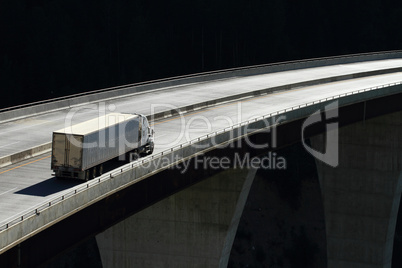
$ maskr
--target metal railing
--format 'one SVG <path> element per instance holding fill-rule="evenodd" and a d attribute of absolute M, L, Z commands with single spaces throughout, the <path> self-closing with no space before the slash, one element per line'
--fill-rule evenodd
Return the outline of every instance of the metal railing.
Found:
<path fill-rule="evenodd" d="M 371 91 L 402 84 L 402 80 L 398 82 L 382 85 L 354 91 L 347 93 L 339 94 L 303 104 L 297 105 L 261 116 L 238 123 L 232 126 L 221 129 L 180 144 L 176 146 L 153 155 L 148 156 L 129 164 L 127 164 L 107 174 L 103 175 L 75 188 L 68 192 L 52 199 L 44 202 L 35 209 L 31 210 L 1 226 L 0 227 L 0 232 L 1 232 L 35 215 L 40 215 L 41 211 L 49 208 L 75 195 L 103 182 L 110 180 L 123 173 L 129 171 L 146 163 L 152 161 L 165 155 L 174 152 L 183 148 L 226 132 L 234 130 L 238 128 L 249 124 L 255 122 L 281 115 L 294 110 L 345 97 L 369 91 Z M 154 171 L 156 172 L 164 169 L 167 167 L 162 167 Z M 283 121 L 281 124 L 285 123 L 287 121 Z M 238 139 L 239 137 L 234 138 Z"/>

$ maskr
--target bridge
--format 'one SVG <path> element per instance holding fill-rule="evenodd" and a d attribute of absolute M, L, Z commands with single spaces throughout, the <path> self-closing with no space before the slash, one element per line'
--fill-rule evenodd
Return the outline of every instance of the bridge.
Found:
<path fill-rule="evenodd" d="M 67 255 L 93 250 L 90 260 L 106 267 L 129 266 L 153 267 L 168 264 L 175 267 L 225 267 L 236 260 L 235 245 L 239 250 L 252 234 L 246 224 L 252 217 L 248 204 L 258 203 L 252 199 L 264 195 L 262 177 L 282 169 L 289 169 L 292 161 L 312 164 L 317 177 L 314 185 L 306 211 L 317 211 L 307 220 L 317 231 L 305 230 L 297 234 L 313 234 L 317 267 L 357 267 L 390 267 L 393 262 L 393 248 L 400 246 L 395 239 L 401 191 L 401 148 L 402 52 L 388 52 L 317 59 L 249 67 L 181 77 L 113 88 L 0 110 L 0 262 L 2 267 L 25 267 L 55 262 Z M 50 169 L 50 141 L 52 131 L 74 123 L 82 122 L 110 112 L 141 113 L 149 117 L 156 130 L 154 154 L 121 166 L 117 163 L 103 175 L 85 183 L 54 178 Z M 253 246 L 241 254 L 254 256 L 255 261 L 268 261 L 263 249 Z M 304 199 L 291 204 L 296 207 L 307 206 Z M 293 146 L 300 147 L 295 155 L 286 151 Z M 281 210 L 279 198 L 274 207 Z"/>

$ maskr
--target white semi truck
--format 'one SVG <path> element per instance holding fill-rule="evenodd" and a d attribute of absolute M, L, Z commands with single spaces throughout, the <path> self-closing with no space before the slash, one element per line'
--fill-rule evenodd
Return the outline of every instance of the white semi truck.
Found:
<path fill-rule="evenodd" d="M 150 126 L 147 119 L 144 115 L 136 114 L 111 113 L 91 120 L 58 130 L 53 132 L 52 143 L 51 168 L 55 173 L 55 176 L 61 178 L 75 178 L 83 180 L 88 180 L 93 178 L 102 174 L 104 170 L 104 165 L 109 161 L 116 158 L 123 160 L 132 159 L 139 155 L 152 154 L 154 147 L 154 131 Z"/>

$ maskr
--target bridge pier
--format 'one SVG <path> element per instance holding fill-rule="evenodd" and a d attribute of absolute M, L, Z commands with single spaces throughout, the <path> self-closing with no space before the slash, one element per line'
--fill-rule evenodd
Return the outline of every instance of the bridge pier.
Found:
<path fill-rule="evenodd" d="M 257 170 L 237 169 L 229 169 L 196 184 L 167 198 L 128 218 L 96 236 L 103 267 L 226 267 L 239 220 L 250 188 Z"/>
<path fill-rule="evenodd" d="M 394 238 L 402 187 L 402 111 L 339 128 L 339 167 L 333 168 L 317 160 L 316 160 L 324 206 L 327 240 L 328 267 L 391 267 Z M 324 134 L 311 138 L 312 146 L 324 152 Z"/>

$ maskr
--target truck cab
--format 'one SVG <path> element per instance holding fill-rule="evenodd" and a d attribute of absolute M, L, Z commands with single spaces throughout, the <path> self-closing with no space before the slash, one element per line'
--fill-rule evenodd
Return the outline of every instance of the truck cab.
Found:
<path fill-rule="evenodd" d="M 145 115 L 141 115 L 142 121 L 140 129 L 141 133 L 141 154 L 152 154 L 154 149 L 154 129 L 151 128 L 149 124 L 148 120 Z"/>

